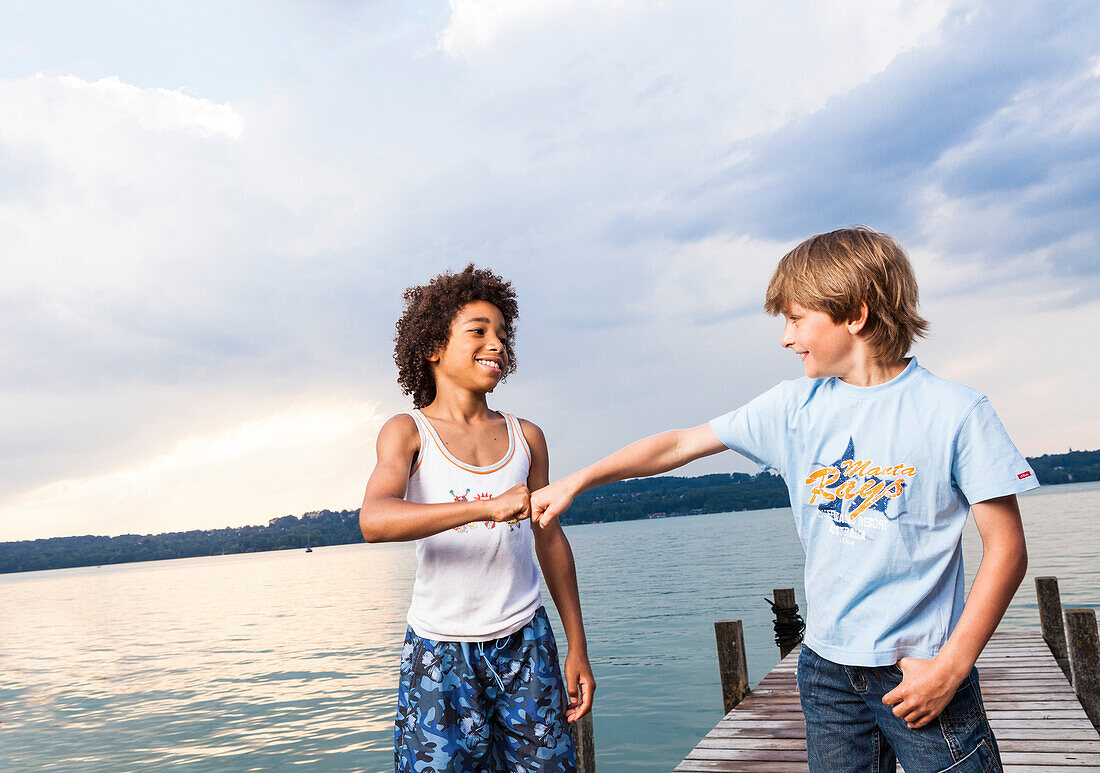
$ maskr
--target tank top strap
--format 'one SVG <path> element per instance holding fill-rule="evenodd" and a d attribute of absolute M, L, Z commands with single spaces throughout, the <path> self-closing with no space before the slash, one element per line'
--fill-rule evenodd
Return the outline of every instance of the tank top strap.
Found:
<path fill-rule="evenodd" d="M 502 411 L 509 425 L 510 432 L 514 435 L 516 445 L 518 445 L 526 455 L 529 465 L 532 457 L 531 450 L 522 429 L 519 419 L 513 415 Z"/>
<path fill-rule="evenodd" d="M 430 447 L 428 436 L 427 421 L 418 408 L 405 413 L 413 418 L 416 425 L 419 437 L 419 450 L 416 461 L 411 474 L 415 474 L 421 467 Z"/>

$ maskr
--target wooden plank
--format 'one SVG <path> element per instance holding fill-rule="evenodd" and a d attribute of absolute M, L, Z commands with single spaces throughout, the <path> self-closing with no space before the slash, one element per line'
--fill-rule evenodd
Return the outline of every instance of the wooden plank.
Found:
<path fill-rule="evenodd" d="M 1001 761 L 1006 766 L 1018 764 L 1025 765 L 1059 765 L 1065 767 L 1071 765 L 1075 766 L 1086 765 L 1100 767 L 1100 754 L 1094 754 L 1074 752 L 1059 754 L 1046 754 L 1042 752 L 1021 752 L 1001 751 Z"/>
<path fill-rule="evenodd" d="M 799 761 L 806 762 L 806 749 L 797 750 L 741 749 L 717 749 L 696 747 L 687 758 L 694 760 L 759 760 L 763 761 L 772 760 L 779 760 L 795 762 Z"/>
<path fill-rule="evenodd" d="M 1007 739 L 998 738 L 998 744 L 1002 752 L 1027 753 L 1100 754 L 1100 740 L 1091 742 L 1068 739 L 1047 740 L 1030 738 L 1025 740 Z M 706 737 L 699 743 L 692 755 L 702 749 L 713 750 L 800 750 L 804 753 L 806 749 L 805 738 L 735 737 L 722 738 Z"/>
<path fill-rule="evenodd" d="M 799 749 L 804 752 L 806 748 L 805 738 L 743 737 L 713 738 L 708 736 L 698 743 L 697 749 Z"/>
<path fill-rule="evenodd" d="M 746 761 L 696 760 L 684 761 L 674 769 L 674 773 L 706 773 L 714 771 L 721 773 L 808 773 L 808 764 L 804 761 L 799 762 L 785 761 Z"/>
<path fill-rule="evenodd" d="M 994 729 L 998 742 L 1013 743 L 1017 741 L 1047 741 L 1068 742 L 1078 744 L 1083 751 L 1093 751 L 1100 740 L 1081 740 L 1081 730 L 1088 728 L 1042 727 L 1037 728 L 1032 725 L 1026 726 Z M 716 729 L 702 739 L 700 745 L 706 742 L 741 741 L 752 743 L 761 740 L 797 740 L 804 743 L 805 737 L 805 729 L 803 724 L 791 723 L 787 726 L 730 728 Z"/>

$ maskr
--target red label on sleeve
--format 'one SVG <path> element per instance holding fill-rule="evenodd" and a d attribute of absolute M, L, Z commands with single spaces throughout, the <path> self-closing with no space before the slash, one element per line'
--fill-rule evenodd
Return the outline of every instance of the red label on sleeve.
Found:
<path fill-rule="evenodd" d="M 1031 476 L 1031 471 L 1026 471 L 1017 475 L 1018 479 L 1025 479 Z"/>

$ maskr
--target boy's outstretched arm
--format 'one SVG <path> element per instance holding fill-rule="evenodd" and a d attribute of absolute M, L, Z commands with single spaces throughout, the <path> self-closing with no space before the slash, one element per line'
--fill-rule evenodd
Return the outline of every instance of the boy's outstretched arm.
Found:
<path fill-rule="evenodd" d="M 1027 560 L 1025 540 L 1017 498 L 1011 495 L 972 504 L 972 512 L 983 543 L 983 557 L 958 623 L 945 645 L 934 659 L 902 658 L 898 664 L 904 675 L 902 683 L 883 697 L 883 702 L 894 707 L 893 713 L 906 721 L 910 728 L 920 728 L 935 719 L 950 701 L 959 685 L 966 679 L 984 647 L 994 632 L 1026 572 Z"/>
<path fill-rule="evenodd" d="M 405 413 L 393 417 L 384 424 L 379 433 L 376 444 L 377 462 L 368 482 L 360 513 L 360 527 L 366 542 L 403 541 L 419 539 L 476 521 L 502 521 L 530 516 L 529 487 L 519 484 L 498 497 L 488 500 L 434 504 L 411 503 L 404 500 L 413 463 L 419 450 L 419 435 L 413 418 Z"/>
<path fill-rule="evenodd" d="M 587 467 L 570 475 L 535 493 L 532 497 L 532 518 L 542 525 L 548 524 L 567 510 L 576 496 L 594 487 L 629 478 L 644 477 L 670 471 L 698 459 L 727 449 L 708 423 L 689 429 L 668 431 L 639 440 Z"/>
<path fill-rule="evenodd" d="M 562 622 L 568 643 L 564 677 L 569 697 L 566 718 L 568 722 L 574 722 L 590 711 L 596 685 L 588 657 L 574 558 L 570 546 L 559 522 L 552 520 L 543 527 L 532 522 L 536 552 L 542 572 Z M 548 451 L 544 435 L 537 426 L 521 419 L 521 427 L 532 453 L 528 484 L 532 491 L 545 487 L 549 479 Z"/>

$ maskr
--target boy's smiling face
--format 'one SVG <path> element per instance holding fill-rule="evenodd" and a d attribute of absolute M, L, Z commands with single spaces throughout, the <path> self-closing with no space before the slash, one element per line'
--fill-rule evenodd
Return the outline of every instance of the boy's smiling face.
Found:
<path fill-rule="evenodd" d="M 492 391 L 503 376 L 508 364 L 504 317 L 495 305 L 486 301 L 474 301 L 462 307 L 451 322 L 449 342 L 438 352 L 428 358 L 434 364 L 433 369 L 438 386 L 442 379 L 462 388 L 483 392 Z"/>
<path fill-rule="evenodd" d="M 806 375 L 811 378 L 839 377 L 843 379 L 856 364 L 857 350 L 856 336 L 846 323 L 836 323 L 827 313 L 807 309 L 792 301 L 784 312 L 786 322 L 780 344 L 799 355 L 803 362 Z"/>

